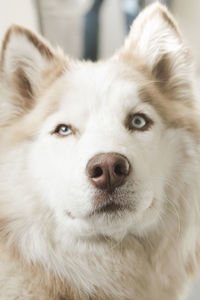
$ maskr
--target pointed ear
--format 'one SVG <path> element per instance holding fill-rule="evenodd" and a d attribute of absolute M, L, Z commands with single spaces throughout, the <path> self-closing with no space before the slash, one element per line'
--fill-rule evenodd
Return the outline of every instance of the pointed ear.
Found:
<path fill-rule="evenodd" d="M 47 82 L 54 80 L 63 70 L 67 66 L 64 57 L 58 55 L 42 38 L 27 29 L 24 28 L 17 25 L 12 25 L 7 32 L 4 39 L 2 47 L 0 67 L 1 69 L 1 77 L 3 82 L 12 93 L 15 99 L 13 100 L 16 107 L 19 105 L 21 110 L 26 110 L 32 107 L 35 101 L 43 91 L 45 86 L 47 86 Z"/>
<path fill-rule="evenodd" d="M 130 33 L 120 54 L 124 58 L 131 60 L 140 64 L 140 69 L 141 69 L 148 74 L 148 78 L 155 82 L 161 91 L 169 96 L 169 98 L 178 99 L 187 99 L 189 92 L 191 96 L 191 90 L 193 79 L 192 77 L 193 73 L 193 65 L 190 53 L 184 43 L 181 35 L 175 21 L 165 6 L 157 2 L 157 3 L 151 5 L 142 11 L 133 24 Z"/>

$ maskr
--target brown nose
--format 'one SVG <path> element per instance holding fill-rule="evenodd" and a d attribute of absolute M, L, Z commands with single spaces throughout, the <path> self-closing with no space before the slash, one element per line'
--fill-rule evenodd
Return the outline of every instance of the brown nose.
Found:
<path fill-rule="evenodd" d="M 120 186 L 123 185 L 129 173 L 130 169 L 130 165 L 128 159 L 120 154 L 116 153 L 101 153 L 103 154 L 98 154 L 91 158 L 88 163 L 86 167 L 86 172 L 88 176 L 89 179 L 94 186 L 99 189 L 105 190 L 110 193 L 114 191 L 115 188 Z"/>

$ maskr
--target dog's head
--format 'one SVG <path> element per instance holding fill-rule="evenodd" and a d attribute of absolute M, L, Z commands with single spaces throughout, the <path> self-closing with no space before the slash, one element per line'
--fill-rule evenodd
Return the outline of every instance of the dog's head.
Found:
<path fill-rule="evenodd" d="M 191 58 L 174 21 L 165 8 L 156 3 L 143 11 L 134 23 L 123 48 L 109 60 L 95 63 L 74 61 L 63 56 L 59 51 L 55 51 L 41 39 L 27 30 L 16 26 L 11 27 L 6 36 L 3 45 L 1 63 L 1 79 L 3 83 L 1 99 L 1 109 L 2 123 L 1 134 L 4 169 L 1 176 L 5 176 L 9 187 L 9 201 L 14 203 L 15 211 L 12 216 L 21 211 L 20 216 L 24 217 L 29 205 L 40 215 L 40 207 L 44 207 L 51 212 L 62 236 L 70 235 L 78 237 L 104 235 L 118 239 L 129 233 L 140 235 L 154 229 L 166 214 L 167 206 L 184 191 L 184 186 L 190 179 L 184 169 L 193 168 L 192 159 L 197 131 L 195 117 Z"/>

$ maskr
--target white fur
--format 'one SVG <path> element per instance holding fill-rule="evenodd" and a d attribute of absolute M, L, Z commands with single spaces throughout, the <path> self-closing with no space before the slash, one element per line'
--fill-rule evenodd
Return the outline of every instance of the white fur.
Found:
<path fill-rule="evenodd" d="M 96 292 L 100 299 L 113 300 L 180 300 L 184 299 L 189 279 L 186 268 L 188 260 L 196 266 L 196 251 L 199 240 L 199 215 L 200 175 L 199 144 L 193 133 L 184 128 L 169 127 L 154 106 L 141 100 L 138 93 L 141 83 L 130 78 L 138 76 L 138 71 L 132 69 L 118 58 L 118 64 L 116 59 L 98 63 L 72 63 L 69 69 L 49 87 L 47 92 L 40 98 L 35 108 L 8 127 L 0 130 L 2 141 L 0 147 L 0 220 L 9 220 L 1 230 L 2 244 L 0 268 L 0 299 L 48 299 L 45 289 L 38 291 L 36 276 L 30 277 L 20 267 L 20 262 L 8 262 L 8 249 L 16 247 L 25 266 L 42 264 L 46 271 L 67 282 L 82 292 L 82 299 L 91 299 Z M 93 198 L 96 192 L 95 188 L 90 184 L 85 171 L 87 163 L 94 155 L 103 152 L 117 152 L 127 157 L 132 167 L 132 171 L 126 183 L 118 189 L 117 201 L 124 201 L 134 209 L 114 216 L 102 215 L 90 216 L 94 206 Z M 146 58 L 148 53 L 153 54 L 149 61 L 153 65 L 161 54 L 154 51 L 148 51 L 151 42 L 155 48 L 161 32 L 169 43 L 169 51 L 177 51 L 181 46 L 178 38 L 171 37 L 171 33 L 167 25 L 160 16 L 147 22 L 145 36 L 141 37 L 143 47 L 138 46 L 138 53 Z M 35 61 L 35 66 L 43 69 L 46 62 L 37 50 L 23 37 L 15 35 L 10 42 L 5 62 L 6 73 L 14 72 L 13 61 L 24 59 Z M 33 129 L 32 139 L 26 139 L 16 144 L 9 143 L 5 136 L 11 134 L 14 128 L 36 116 L 42 105 L 49 102 L 50 97 L 59 97 L 58 107 Z M 130 112 L 134 113 L 142 112 L 154 121 L 152 127 L 146 131 L 129 132 L 123 123 Z M 77 129 L 77 133 L 64 138 L 51 134 L 57 124 L 72 124 Z M 146 19 L 157 6 L 153 6 L 141 16 Z M 36 84 L 38 76 L 27 74 Z M 6 100 L 3 93 L 0 95 L 2 104 Z M 125 49 L 130 47 L 128 40 Z M 4 112 L 4 103 L 0 108 Z M 68 213 L 74 218 L 69 218 Z"/>

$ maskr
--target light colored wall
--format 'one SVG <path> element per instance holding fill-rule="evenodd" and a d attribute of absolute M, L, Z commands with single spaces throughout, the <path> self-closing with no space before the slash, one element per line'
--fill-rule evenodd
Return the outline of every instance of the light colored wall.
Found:
<path fill-rule="evenodd" d="M 187 1 L 181 0 L 175 0 L 173 1 L 172 2 L 172 11 L 177 20 L 184 35 L 194 55 L 197 65 L 198 72 L 200 73 L 200 31 L 199 33 L 200 25 L 200 1 L 198 0 L 189 0 L 191 1 L 185 0 Z"/>
<path fill-rule="evenodd" d="M 83 16 L 92 1 L 90 0 L 37 0 L 41 11 L 41 20 L 42 30 L 44 34 L 50 41 L 54 45 L 60 45 L 64 50 L 68 54 L 75 57 L 81 57 L 83 50 L 83 42 L 82 38 L 83 28 Z M 120 7 L 120 0 L 104 0 L 100 12 L 99 46 L 100 46 L 99 52 L 100 58 L 103 58 L 111 56 L 117 48 L 121 46 L 123 42 L 125 34 L 125 26 L 123 16 Z M 88 5 L 84 4 L 82 3 L 88 3 Z"/>
<path fill-rule="evenodd" d="M 116 50 L 117 49 L 123 44 L 125 36 L 125 22 L 124 17 L 120 8 L 120 0 L 104 0 L 100 13 L 100 35 L 99 37 L 100 41 L 99 46 L 100 44 L 99 54 L 100 58 L 103 58 L 111 56 Z"/>
<path fill-rule="evenodd" d="M 0 43 L 5 33 L 5 32 L 10 25 L 15 23 L 29 28 L 38 31 L 39 28 L 38 23 L 36 11 L 34 6 L 34 2 L 31 0 L 0 0 Z"/>
<path fill-rule="evenodd" d="M 82 53 L 82 18 L 84 11 L 84 9 L 80 2 L 83 0 L 36 0 L 40 11 L 41 21 L 41 28 L 43 33 L 54 46 L 60 45 L 66 53 L 74 57 L 81 57 Z"/>

